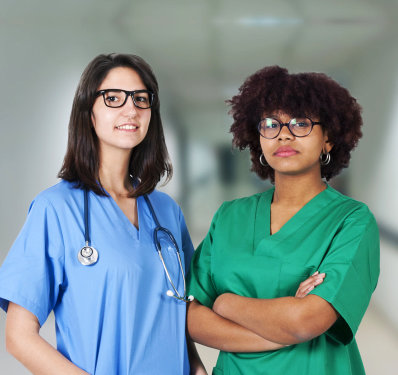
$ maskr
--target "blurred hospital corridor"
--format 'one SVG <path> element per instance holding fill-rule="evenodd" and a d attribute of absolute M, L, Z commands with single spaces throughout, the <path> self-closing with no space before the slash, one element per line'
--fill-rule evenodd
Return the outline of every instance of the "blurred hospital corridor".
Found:
<path fill-rule="evenodd" d="M 339 0 L 335 1 L 303 0 L 264 0 L 145 1 L 128 0 L 55 2 L 46 0 L 36 2 L 1 0 L 0 33 L 1 60 L 0 161 L 1 188 L 0 265 L 5 258 L 25 220 L 29 204 L 40 191 L 56 183 L 66 147 L 71 104 L 81 72 L 92 58 L 101 53 L 121 52 L 140 55 L 151 65 L 159 81 L 161 112 L 166 141 L 174 169 L 172 182 L 159 187 L 177 201 L 183 211 L 194 246 L 198 246 L 206 235 L 214 214 L 223 202 L 264 191 L 271 186 L 250 172 L 250 154 L 232 148 L 230 128 L 232 121 L 226 101 L 238 93 L 239 87 L 248 76 L 267 65 L 279 65 L 293 72 L 323 72 L 347 88 L 363 108 L 363 136 L 353 153 L 349 167 L 329 183 L 332 187 L 366 204 L 374 214 L 380 230 L 381 248 L 381 270 L 378 285 L 356 337 L 367 375 L 398 374 L 398 184 L 397 161 L 398 129 L 398 0 Z M 6 352 L 4 339 L 6 314 L 0 310 L 0 375 L 27 375 L 28 371 Z M 210 375 L 218 351 L 198 346 Z M 55 344 L 53 313 L 42 329 L 43 336 Z"/>

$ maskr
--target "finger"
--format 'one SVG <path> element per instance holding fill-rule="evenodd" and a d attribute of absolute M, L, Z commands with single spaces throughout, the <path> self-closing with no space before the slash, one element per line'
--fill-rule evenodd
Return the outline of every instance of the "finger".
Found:
<path fill-rule="evenodd" d="M 313 290 L 314 290 L 315 286 L 313 285 L 311 285 L 308 289 L 303 292 L 303 297 L 307 295 Z"/>
<path fill-rule="evenodd" d="M 325 273 L 317 274 L 318 273 L 314 274 L 307 279 L 300 283 L 299 288 L 306 288 L 313 284 L 315 281 L 320 279 L 323 280 L 325 276 Z"/>
<path fill-rule="evenodd" d="M 308 278 L 310 279 L 305 280 L 305 282 L 301 283 L 296 293 L 296 297 L 302 297 L 306 295 L 317 286 L 321 284 L 323 282 L 325 275 L 323 274 L 322 276 L 314 277 Z"/>
<path fill-rule="evenodd" d="M 313 280 L 315 281 L 311 284 L 304 287 L 300 287 L 297 292 L 295 296 L 301 298 L 305 296 L 314 289 L 314 288 L 322 283 L 324 279 L 322 278 L 318 278 L 320 279 Z"/>
<path fill-rule="evenodd" d="M 311 285 L 305 289 L 299 289 L 296 294 L 296 297 L 301 298 L 303 298 L 304 297 L 314 289 L 314 285 Z"/>

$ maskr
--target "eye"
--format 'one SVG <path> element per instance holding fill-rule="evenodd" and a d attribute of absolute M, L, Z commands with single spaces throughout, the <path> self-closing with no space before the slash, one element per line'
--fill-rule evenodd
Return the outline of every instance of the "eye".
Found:
<path fill-rule="evenodd" d="M 110 91 L 105 94 L 105 101 L 110 104 L 116 104 L 124 100 L 125 94 L 122 92 L 112 91 Z"/>
<path fill-rule="evenodd" d="M 136 97 L 135 95 L 135 99 L 137 102 L 144 103 L 148 103 L 149 100 L 147 96 L 145 96 L 137 95 Z"/>
<path fill-rule="evenodd" d="M 262 122 L 264 128 L 267 129 L 274 129 L 279 127 L 279 123 L 275 119 L 269 118 L 265 118 Z"/>
<path fill-rule="evenodd" d="M 298 118 L 296 119 L 292 119 L 291 121 L 291 125 L 296 128 L 307 128 L 311 126 L 311 124 L 309 120 L 305 118 Z"/>
<path fill-rule="evenodd" d="M 117 102 L 119 99 L 115 96 L 107 96 L 106 99 L 107 101 L 112 102 Z"/>
<path fill-rule="evenodd" d="M 137 103 L 143 104 L 144 105 L 148 105 L 149 103 L 149 93 L 144 91 L 145 92 L 136 92 L 134 95 L 134 101 Z"/>

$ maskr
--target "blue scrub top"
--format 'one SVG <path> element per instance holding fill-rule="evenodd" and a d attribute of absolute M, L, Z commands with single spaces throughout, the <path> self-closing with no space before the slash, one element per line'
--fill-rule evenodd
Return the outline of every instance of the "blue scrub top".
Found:
<path fill-rule="evenodd" d="M 50 312 L 54 309 L 56 323 L 57 349 L 75 364 L 89 373 L 98 375 L 151 374 L 190 374 L 185 335 L 186 304 L 166 295 L 166 291 L 171 288 L 168 282 L 152 238 L 155 224 L 148 207 L 143 197 L 137 199 L 139 230 L 135 228 L 112 198 L 89 192 L 89 221 L 91 244 L 99 253 L 98 263 L 85 267 L 78 261 L 77 254 L 84 244 L 84 190 L 74 188 L 73 184 L 63 181 L 39 194 L 31 204 L 27 220 L 0 269 L 0 306 L 6 311 L 10 300 L 35 314 L 42 326 Z M 149 196 L 160 224 L 172 232 L 180 248 L 183 265 L 187 271 L 193 252 L 193 248 L 181 210 L 177 204 L 166 194 L 154 190 Z M 180 293 L 183 293 L 183 282 L 174 248 L 166 240 L 162 240 L 163 255 L 170 274 Z"/>

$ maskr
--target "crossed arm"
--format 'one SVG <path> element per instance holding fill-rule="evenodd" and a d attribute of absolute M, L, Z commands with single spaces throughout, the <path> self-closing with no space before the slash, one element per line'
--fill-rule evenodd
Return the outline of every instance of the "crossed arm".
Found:
<path fill-rule="evenodd" d="M 196 342 L 225 351 L 236 352 L 253 352 L 273 350 L 279 349 L 286 345 L 291 345 L 306 341 L 318 336 L 328 330 L 338 318 L 338 314 L 328 302 L 317 296 L 308 294 L 311 290 L 322 282 L 324 275 L 315 274 L 300 284 L 295 297 L 286 297 L 271 299 L 260 299 L 243 297 L 230 293 L 220 295 L 216 300 L 211 310 L 196 301 L 191 302 L 188 308 L 188 330 L 191 337 Z"/>

